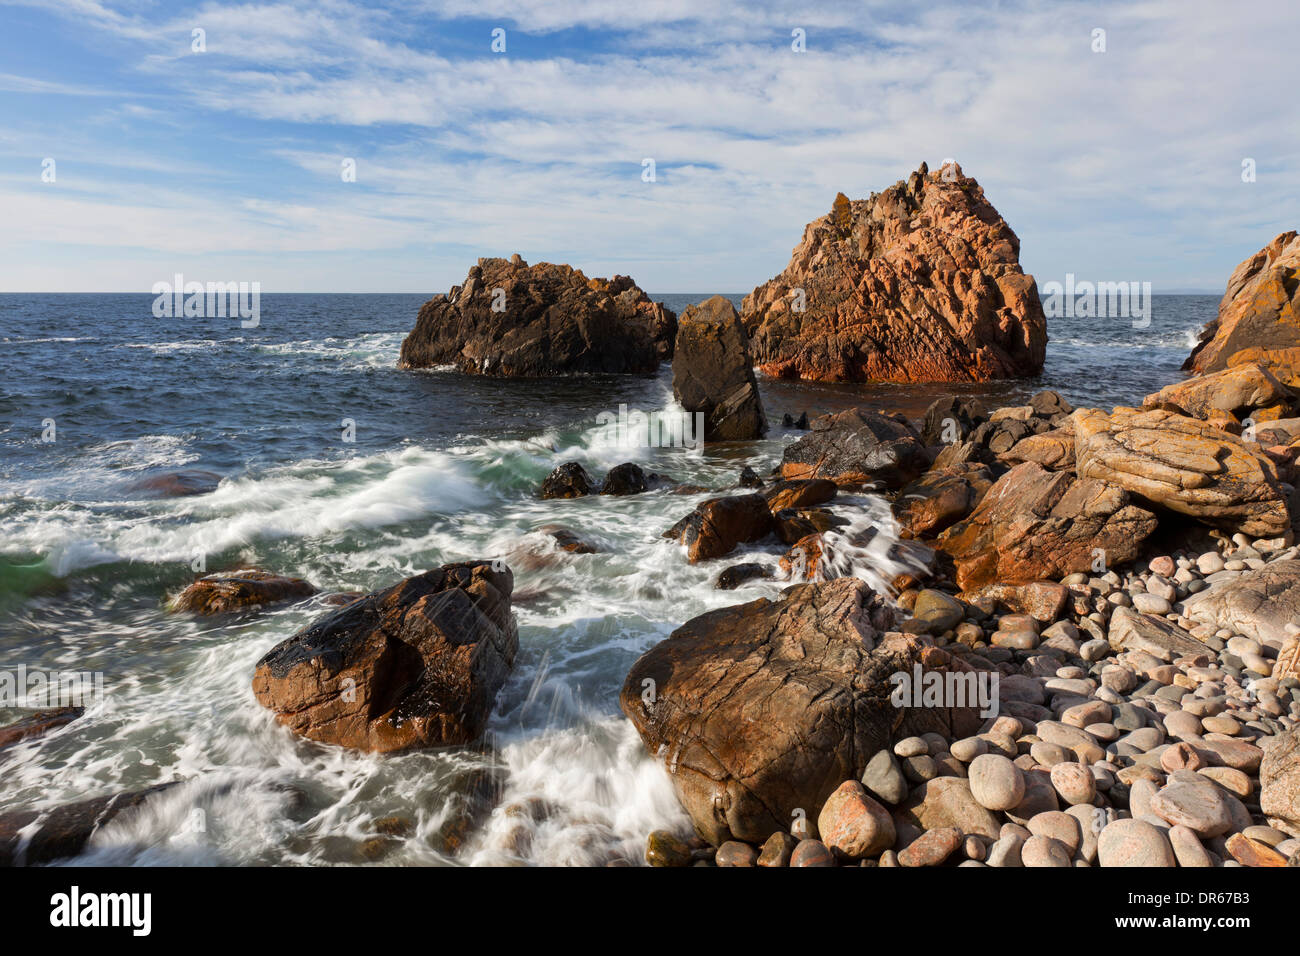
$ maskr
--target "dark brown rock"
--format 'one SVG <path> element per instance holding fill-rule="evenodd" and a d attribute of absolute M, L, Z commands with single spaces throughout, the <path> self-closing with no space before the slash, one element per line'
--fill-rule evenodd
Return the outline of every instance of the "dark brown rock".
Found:
<path fill-rule="evenodd" d="M 623 463 L 612 468 L 607 474 L 605 479 L 600 488 L 600 494 L 620 496 L 644 493 L 649 487 L 649 481 L 643 469 L 634 463 Z"/>
<path fill-rule="evenodd" d="M 898 489 L 929 468 L 930 460 L 915 430 L 898 420 L 864 408 L 855 408 L 833 415 L 823 416 L 813 421 L 810 433 L 787 447 L 782 455 L 781 474 L 784 479 L 826 478 L 840 485 L 881 483 L 888 489 Z"/>
<path fill-rule="evenodd" d="M 624 684 L 619 704 L 637 728 L 649 752 L 663 757 L 679 797 L 701 836 L 716 846 L 730 838 L 757 844 L 790 825 L 798 810 L 811 817 L 843 781 L 859 779 L 869 758 L 895 737 L 934 731 L 965 736 L 977 729 L 980 720 L 972 710 L 895 706 L 890 675 L 920 665 L 925 669 L 966 668 L 940 651 L 899 635 L 882 641 L 878 634 L 892 623 L 892 610 L 863 581 L 846 577 L 828 583 L 795 585 L 777 602 L 764 599 L 707 613 L 688 622 L 636 661 Z"/>
<path fill-rule="evenodd" d="M 530 267 L 517 255 L 510 259 L 484 258 L 470 269 L 464 284 L 429 300 L 421 309 L 415 327 L 402 343 L 399 369 L 452 365 L 464 373 L 516 377 L 531 377 L 573 373 L 650 373 L 656 369 L 661 358 L 671 354 L 671 343 L 677 332 L 674 313 L 655 303 L 627 276 L 592 280 L 570 266 L 541 263 Z"/>
<path fill-rule="evenodd" d="M 733 305 L 724 296 L 715 296 L 698 305 L 688 306 L 679 318 L 673 363 L 673 392 L 676 399 L 687 412 L 704 414 L 704 439 L 710 441 L 750 440 L 762 437 L 767 427 L 748 345 L 748 338 Z"/>
<path fill-rule="evenodd" d="M 509 607 L 513 580 L 510 570 L 482 562 L 449 565 L 402 581 L 332 613 L 275 647 L 258 662 L 252 683 L 255 695 L 287 728 L 309 739 L 367 751 L 390 752 L 421 746 L 466 744 L 481 736 L 498 691 L 508 675 L 518 649 L 517 629 Z"/>
<path fill-rule="evenodd" d="M 135 492 L 142 492 L 159 497 L 183 497 L 210 493 L 216 490 L 221 480 L 221 475 L 208 471 L 193 469 L 183 469 L 146 477 L 136 481 L 129 486 L 128 490 Z"/>
<path fill-rule="evenodd" d="M 151 797 L 175 785 L 166 783 L 138 791 L 116 794 L 56 807 L 47 811 L 23 810 L 0 814 L 0 866 L 37 865 L 79 855 L 89 840 L 98 830 L 121 813 L 138 807 Z"/>
<path fill-rule="evenodd" d="M 72 722 L 84 714 L 84 707 L 69 706 L 35 712 L 0 728 L 0 749 L 23 740 L 42 735 Z"/>
<path fill-rule="evenodd" d="M 594 493 L 597 487 L 595 482 L 579 462 L 567 462 L 560 465 L 544 480 L 540 490 L 540 497 L 544 499 L 566 499 L 584 496 Z"/>

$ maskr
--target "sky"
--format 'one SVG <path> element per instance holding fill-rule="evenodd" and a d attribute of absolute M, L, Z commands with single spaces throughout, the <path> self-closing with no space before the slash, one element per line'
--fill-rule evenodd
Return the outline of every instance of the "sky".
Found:
<path fill-rule="evenodd" d="M 344 0 L 172 3 L 153 0 L 0 0 L 0 291 L 147 292 L 159 281 L 257 281 L 264 292 L 438 292 L 461 282 L 477 257 L 520 254 L 528 261 L 568 262 L 593 277 L 627 273 L 649 292 L 745 292 L 783 270 L 808 221 L 828 212 L 837 191 L 862 199 L 919 166 L 956 158 L 1021 238 L 1021 264 L 1043 284 L 1054 280 L 1150 281 L 1154 292 L 1222 291 L 1232 268 L 1284 230 L 1300 227 L 1300 133 L 1295 78 L 1300 19 L 1291 0 L 1104 2 L 785 2 L 781 0 L 403 0 L 369 3 Z"/>

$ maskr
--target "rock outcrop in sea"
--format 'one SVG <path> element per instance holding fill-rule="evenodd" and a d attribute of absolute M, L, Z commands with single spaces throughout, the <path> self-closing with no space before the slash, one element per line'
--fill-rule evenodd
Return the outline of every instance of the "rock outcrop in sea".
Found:
<path fill-rule="evenodd" d="M 786 270 L 745 297 L 742 314 L 760 370 L 773 376 L 827 381 L 958 382 L 1033 376 L 1042 370 L 1047 339 L 1046 321 L 1033 278 L 1020 270 L 1018 237 L 985 197 L 982 188 L 954 162 L 933 173 L 924 164 L 907 179 L 861 201 L 838 194 L 830 213 L 808 224 Z"/>
<path fill-rule="evenodd" d="M 1254 363 L 1266 365 L 1275 376 L 1290 385 L 1300 385 L 1300 238 L 1294 230 L 1277 235 L 1266 247 L 1238 265 L 1229 280 L 1216 318 L 1207 324 L 1196 347 L 1182 368 L 1198 373 L 1221 371 L 1239 364 Z"/>
<path fill-rule="evenodd" d="M 697 305 L 688 306 L 679 317 L 673 361 L 673 395 L 687 412 L 704 414 L 704 439 L 708 441 L 748 440 L 760 438 L 767 432 L 767 426 L 745 331 L 732 303 L 723 296 L 715 296 Z"/>
<path fill-rule="evenodd" d="M 464 283 L 427 301 L 401 347 L 398 368 L 412 369 L 451 365 L 464 373 L 511 377 L 535 377 L 579 373 L 654 373 L 661 360 L 671 359 L 676 329 L 676 314 L 650 299 L 629 276 L 590 279 L 571 266 L 542 263 L 530 266 L 518 254 L 509 259 L 483 258 L 470 269 Z"/>

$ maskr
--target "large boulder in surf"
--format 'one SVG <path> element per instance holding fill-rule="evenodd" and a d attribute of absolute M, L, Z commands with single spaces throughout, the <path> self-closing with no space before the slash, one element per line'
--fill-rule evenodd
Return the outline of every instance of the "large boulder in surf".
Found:
<path fill-rule="evenodd" d="M 930 731 L 961 736 L 979 728 L 974 709 L 913 706 L 910 696 L 895 706 L 892 675 L 966 668 L 939 650 L 902 635 L 881 636 L 894 617 L 886 602 L 859 579 L 844 576 L 828 583 L 793 585 L 778 602 L 765 599 L 709 612 L 687 622 L 635 662 L 622 688 L 619 705 L 638 730 L 648 751 L 664 761 L 680 800 L 700 836 L 715 845 L 733 839 L 758 844 L 775 832 L 788 829 L 798 811 L 813 819 L 832 792 L 847 779 L 859 779 L 872 755 L 897 739 Z"/>
<path fill-rule="evenodd" d="M 861 201 L 838 194 L 830 212 L 808 225 L 784 272 L 755 289 L 743 302 L 742 314 L 760 370 L 772 376 L 830 381 L 959 382 L 1034 376 L 1042 370 L 1046 344 L 1046 321 L 1033 278 L 1020 270 L 1018 237 L 986 199 L 980 186 L 951 162 L 932 174 L 924 164 L 909 178 Z"/>
<path fill-rule="evenodd" d="M 590 279 L 568 265 L 540 263 L 530 267 L 517 254 L 510 259 L 484 258 L 471 268 L 464 283 L 424 303 L 415 326 L 402 345 L 398 368 L 423 368 L 450 364 L 465 373 L 512 377 L 530 377 L 577 373 L 651 373 L 663 358 L 671 357 L 676 328 L 676 315 L 648 297 L 628 276 Z"/>
<path fill-rule="evenodd" d="M 698 305 L 688 306 L 679 317 L 673 361 L 673 391 L 675 399 L 687 412 L 704 414 L 704 439 L 711 441 L 745 440 L 761 438 L 767 427 L 749 350 L 747 336 L 733 305 L 724 296 L 714 296 Z"/>
<path fill-rule="evenodd" d="M 893 511 L 903 533 L 909 537 L 934 536 L 968 516 L 995 482 L 993 475 L 987 466 L 976 463 L 966 463 L 961 465 L 932 469 L 902 488 L 892 505 Z"/>
<path fill-rule="evenodd" d="M 1216 317 L 1203 329 L 1198 343 L 1182 368 L 1198 373 L 1219 371 L 1234 365 L 1234 356 L 1249 350 L 1248 361 L 1266 361 L 1270 352 L 1300 349 L 1300 238 L 1294 230 L 1278 235 L 1265 247 L 1238 265 L 1230 277 Z M 1278 376 L 1290 384 L 1294 384 L 1284 373 Z M 1292 361 L 1295 353 L 1291 351 L 1286 361 Z"/>
<path fill-rule="evenodd" d="M 902 421 L 865 408 L 855 408 L 813 419 L 809 433 L 785 448 L 780 469 L 781 477 L 788 479 L 825 478 L 842 485 L 852 485 L 880 483 L 890 490 L 902 487 L 928 469 L 930 460 L 925 448 L 915 430 Z"/>
<path fill-rule="evenodd" d="M 1243 441 L 1209 423 L 1160 408 L 1143 411 L 1118 406 L 1111 414 L 1095 409 L 1079 409 L 1073 414 L 1077 473 L 1080 477 L 1096 479 L 1122 487 L 1139 498 L 1213 526 L 1259 538 L 1284 534 L 1290 526 L 1290 515 L 1275 463 Z"/>
<path fill-rule="evenodd" d="M 252 688 L 259 702 L 276 714 L 277 721 L 308 739 L 366 751 L 391 752 L 415 747 L 466 744 L 479 738 L 518 651 L 517 627 L 511 612 L 512 573 L 485 561 L 445 565 L 372 593 L 320 619 L 272 649 L 257 663 Z"/>
<path fill-rule="evenodd" d="M 1013 584 L 1060 578 L 1071 573 L 1091 570 L 1100 548 L 1107 566 L 1118 566 L 1137 557 L 1143 541 L 1157 529 L 1156 515 L 1132 502 L 1130 494 L 1121 487 L 1100 480 L 1080 479 L 1068 472 L 1049 472 L 1033 462 L 1025 462 L 1011 469 L 988 490 L 969 517 L 951 526 L 937 538 L 937 546 L 954 559 L 957 586 L 968 592 L 996 582 Z"/>
<path fill-rule="evenodd" d="M 705 500 L 693 511 L 675 524 L 664 536 L 676 540 L 686 547 L 688 561 L 693 564 L 728 554 L 740 544 L 757 541 L 773 532 L 774 519 L 767 500 L 760 493 L 719 497 Z"/>
<path fill-rule="evenodd" d="M 258 610 L 263 607 L 307 597 L 316 593 L 316 588 L 304 579 L 289 577 L 255 569 L 241 569 L 236 571 L 210 574 L 195 581 L 173 599 L 171 606 L 174 611 L 187 612 L 205 616 Z"/>

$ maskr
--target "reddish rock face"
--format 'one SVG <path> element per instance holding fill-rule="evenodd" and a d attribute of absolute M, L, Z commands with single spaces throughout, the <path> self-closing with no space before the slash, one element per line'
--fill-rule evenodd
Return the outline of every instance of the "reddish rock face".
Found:
<path fill-rule="evenodd" d="M 684 518 L 668 533 L 686 546 L 688 561 L 693 564 L 729 553 L 742 543 L 757 541 L 773 531 L 774 521 L 766 500 L 759 494 L 747 494 L 709 499 L 699 504 L 694 512 Z"/>
<path fill-rule="evenodd" d="M 304 579 L 287 577 L 252 569 L 245 569 L 232 572 L 209 575 L 196 581 L 181 592 L 172 603 L 173 610 L 208 616 L 250 610 L 316 594 L 316 588 Z"/>
<path fill-rule="evenodd" d="M 1042 370 L 1046 343 L 1046 321 L 1033 278 L 1023 273 L 1018 262 L 1019 239 L 984 196 L 981 187 L 954 163 L 932 174 L 924 164 L 908 178 L 865 200 L 849 200 L 840 193 L 831 213 L 809 224 L 785 271 L 747 296 L 741 309 L 755 358 L 763 372 L 774 376 L 829 381 L 954 382 L 1033 376 Z"/>
<path fill-rule="evenodd" d="M 1272 369 L 1286 384 L 1294 384 L 1296 349 L 1300 347 L 1300 238 L 1294 230 L 1281 234 L 1265 247 L 1238 265 L 1230 278 L 1216 318 L 1207 324 L 1200 337 L 1200 342 L 1184 364 L 1183 368 L 1199 373 L 1219 371 L 1237 364 L 1234 358 L 1244 351 L 1243 360 L 1269 365 L 1269 353 L 1287 350 L 1278 366 Z"/>
<path fill-rule="evenodd" d="M 1156 515 L 1131 503 L 1128 491 L 1100 480 L 1078 479 L 1069 472 L 1048 472 L 1031 461 L 1014 467 L 991 487 L 969 517 L 946 530 L 937 540 L 938 547 L 954 557 L 957 585 L 965 592 L 994 583 L 1025 583 L 1042 579 L 1057 579 L 1072 572 L 1089 570 L 1096 558 L 1095 549 L 1102 549 L 1107 566 L 1117 566 L 1136 557 L 1144 540 L 1157 529 Z"/>
<path fill-rule="evenodd" d="M 464 284 L 429 300 L 421 309 L 415 327 L 402 344 L 399 369 L 451 365 L 466 373 L 513 377 L 543 376 L 570 373 L 651 373 L 661 359 L 671 358 L 676 330 L 676 314 L 654 302 L 627 276 L 590 279 L 570 266 L 541 263 L 530 267 L 517 255 L 510 259 L 484 258 L 470 269 Z"/>
<path fill-rule="evenodd" d="M 901 634 L 881 641 L 878 633 L 891 625 L 893 616 L 883 599 L 859 579 L 843 577 L 827 583 L 794 585 L 776 602 L 764 599 L 707 613 L 688 622 L 636 661 L 620 694 L 620 706 L 638 730 L 649 752 L 662 758 L 698 834 L 715 845 L 733 838 L 756 844 L 789 827 L 799 813 L 813 819 L 832 792 L 846 780 L 858 780 L 871 757 L 894 738 L 934 731 L 962 736 L 974 732 L 981 722 L 973 709 L 895 705 L 891 675 L 923 670 L 964 669 L 968 666 Z"/>
<path fill-rule="evenodd" d="M 325 617 L 272 649 L 257 665 L 253 680 L 254 695 L 288 728 L 309 739 L 367 751 L 390 752 L 421 746 L 468 744 L 480 736 L 518 650 L 517 630 L 509 607 L 514 578 L 508 569 L 496 570 L 488 563 L 452 564 L 408 579 L 390 588 L 372 593 Z"/>

